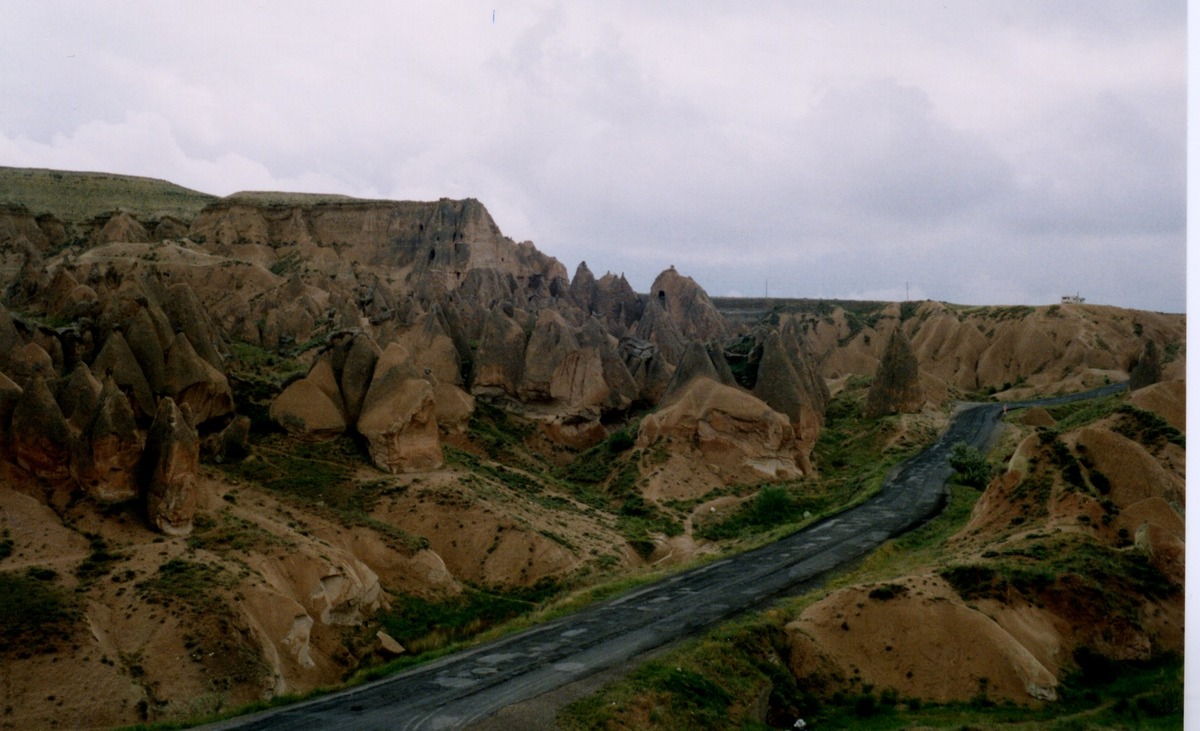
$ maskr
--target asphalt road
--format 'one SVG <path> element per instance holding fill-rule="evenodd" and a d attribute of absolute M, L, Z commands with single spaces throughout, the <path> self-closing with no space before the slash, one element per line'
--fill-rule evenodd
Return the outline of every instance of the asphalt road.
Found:
<path fill-rule="evenodd" d="M 947 496 L 946 483 L 952 472 L 947 460 L 954 443 L 965 442 L 983 450 L 993 438 L 1004 408 L 1001 404 L 977 404 L 961 407 L 935 445 L 892 470 L 879 494 L 858 506 L 821 521 L 769 545 L 684 572 L 565 617 L 386 678 L 320 698 L 216 724 L 210 729 L 455 729 L 467 727 L 502 709 L 607 669 L 720 622 L 816 579 L 867 554 L 886 540 L 918 526 L 940 512 Z M 1060 398 L 1009 404 L 1009 408 L 1050 405 L 1106 395 L 1124 389 L 1123 383 Z"/>

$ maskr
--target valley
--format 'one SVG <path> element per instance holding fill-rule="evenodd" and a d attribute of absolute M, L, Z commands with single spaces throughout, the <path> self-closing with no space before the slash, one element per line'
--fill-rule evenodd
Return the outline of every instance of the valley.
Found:
<path fill-rule="evenodd" d="M 686 570 L 714 572 L 833 525 L 832 513 L 879 504 L 888 472 L 936 442 L 939 497 L 951 446 L 970 441 L 983 476 L 974 487 L 952 482 L 949 514 L 957 521 L 930 544 L 902 550 L 897 527 L 877 528 L 864 563 L 817 593 L 787 600 L 677 648 L 678 672 L 640 669 L 563 713 L 564 728 L 674 728 L 681 717 L 701 727 L 786 726 L 799 717 L 882 721 L 975 700 L 1050 717 L 1120 668 L 1161 673 L 1181 651 L 1186 317 L 1087 304 L 970 307 L 938 302 L 733 301 L 709 298 L 697 281 L 668 268 L 641 294 L 622 276 L 567 268 L 531 244 L 505 238 L 479 201 L 395 202 L 277 193 L 241 193 L 221 199 L 144 178 L 0 168 L 0 630 L 4 635 L 0 728 L 110 727 L 195 722 L 283 703 L 347 684 L 389 683 L 483 639 L 550 632 L 560 616 L 587 606 L 647 606 L 660 578 L 682 588 Z M 962 400 L 1003 419 L 996 440 L 939 439 Z M 1170 698 L 1137 693 L 1096 707 L 1123 719 L 1175 719 Z M 1129 390 L 1083 405 L 1025 403 L 1130 381 Z M 637 632 L 617 632 L 633 653 L 653 645 Z M 701 622 L 637 611 L 675 629 Z M 961 682 L 930 681 L 932 668 L 949 666 Z M 709 706 L 688 695 L 718 681 Z M 741 610 L 732 603 L 705 616 L 705 624 Z"/>

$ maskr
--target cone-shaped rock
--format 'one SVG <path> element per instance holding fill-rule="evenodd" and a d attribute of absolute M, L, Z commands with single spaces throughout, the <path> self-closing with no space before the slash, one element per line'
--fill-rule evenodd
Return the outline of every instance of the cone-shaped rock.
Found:
<path fill-rule="evenodd" d="M 137 429 L 132 407 L 113 379 L 109 377 L 104 382 L 91 417 L 74 446 L 72 457 L 72 473 L 76 480 L 91 497 L 101 502 L 116 503 L 137 497 L 138 466 L 142 452 L 142 439 Z"/>
<path fill-rule="evenodd" d="M 551 382 L 556 370 L 566 357 L 579 349 L 579 344 L 573 332 L 559 313 L 550 309 L 545 309 L 540 312 L 526 349 L 523 376 L 519 392 L 522 399 L 528 401 L 547 401 L 551 399 Z"/>
<path fill-rule="evenodd" d="M 52 357 L 47 351 L 35 342 L 31 342 L 20 346 L 11 352 L 9 367 L 13 380 L 19 385 L 26 387 L 37 374 L 47 379 L 53 379 L 55 375 Z"/>
<path fill-rule="evenodd" d="M 91 419 L 101 392 L 101 382 L 96 379 L 85 364 L 81 362 L 75 366 L 68 378 L 59 382 L 57 400 L 64 416 L 77 430 L 82 430 Z"/>
<path fill-rule="evenodd" d="M 13 410 L 11 426 L 14 453 L 18 465 L 35 476 L 50 479 L 60 479 L 68 476 L 71 436 L 68 424 L 44 379 L 39 375 L 35 375 L 28 387 L 24 389 Z"/>
<path fill-rule="evenodd" d="M 273 400 L 269 409 L 269 416 L 293 437 L 310 442 L 328 441 L 344 433 L 348 426 L 341 408 L 313 379 L 306 377 L 297 380 L 290 384 Z"/>
<path fill-rule="evenodd" d="M 647 404 L 657 404 L 662 400 L 672 376 L 672 369 L 655 345 L 642 339 L 630 336 L 622 339 L 619 345 L 619 351 L 638 391 L 638 400 Z"/>
<path fill-rule="evenodd" d="M 150 241 L 150 235 L 142 225 L 127 212 L 119 211 L 112 215 L 99 232 L 97 236 L 97 244 L 102 245 L 115 242 L 141 243 Z"/>
<path fill-rule="evenodd" d="M 925 400 L 919 383 L 918 364 L 909 339 L 900 328 L 895 328 L 888 342 L 876 373 L 875 379 L 868 393 L 865 414 L 869 418 L 898 413 L 911 413 L 919 410 Z"/>
<path fill-rule="evenodd" d="M 647 303 L 635 329 L 634 335 L 639 339 L 648 341 L 656 345 L 667 362 L 673 365 L 679 362 L 686 347 L 686 342 L 679 330 L 657 299 L 652 297 Z"/>
<path fill-rule="evenodd" d="M 138 362 L 123 335 L 119 332 L 113 332 L 106 339 L 92 366 L 93 373 L 101 378 L 110 374 L 120 387 L 130 393 L 132 405 L 138 418 L 149 418 L 156 413 L 155 400 L 148 381 Z"/>
<path fill-rule="evenodd" d="M 720 315 L 704 290 L 691 278 L 680 274 L 672 267 L 660 273 L 652 285 L 650 297 L 662 307 L 685 338 L 707 341 L 724 337 L 727 333 L 728 327 L 724 317 Z"/>
<path fill-rule="evenodd" d="M 709 348 L 697 341 L 692 341 L 687 346 L 663 395 L 663 403 L 670 402 L 694 378 L 705 377 L 723 385 L 732 386 L 736 383 L 731 371 L 722 357 L 718 356 L 722 368 L 718 367 Z"/>
<path fill-rule="evenodd" d="M 154 420 L 149 431 L 139 465 L 139 473 L 148 522 L 155 528 L 168 535 L 181 536 L 191 533 L 197 502 L 197 481 L 199 466 L 199 441 L 197 433 L 183 412 L 169 396 L 160 399 Z"/>
<path fill-rule="evenodd" d="M 348 423 L 354 423 L 360 415 L 364 399 L 369 388 L 376 364 L 382 352 L 379 347 L 369 335 L 357 334 L 350 339 L 348 343 L 335 347 L 333 365 L 338 381 Z"/>
<path fill-rule="evenodd" d="M 485 322 L 479 347 L 474 366 L 474 381 L 471 389 L 473 394 L 494 395 L 516 395 L 521 379 L 526 348 L 526 338 L 524 330 L 500 308 L 492 309 Z"/>
<path fill-rule="evenodd" d="M 127 322 L 123 331 L 123 335 L 130 349 L 141 368 L 152 391 L 159 393 L 169 392 L 164 383 L 166 368 L 166 354 L 153 317 L 145 307 L 138 307 L 136 312 Z"/>
<path fill-rule="evenodd" d="M 1147 340 L 1137 362 L 1130 372 L 1128 387 L 1131 392 L 1153 384 L 1162 380 L 1162 367 L 1157 346 L 1154 340 Z"/>
<path fill-rule="evenodd" d="M 234 405 L 231 388 L 224 374 L 198 356 L 185 333 L 179 332 L 175 338 L 166 355 L 164 390 L 181 406 L 188 405 L 197 424 L 232 413 Z"/>
<path fill-rule="evenodd" d="M 177 284 L 171 286 L 163 303 L 165 311 L 173 326 L 187 334 L 188 338 L 197 354 L 215 368 L 221 369 L 223 362 L 217 346 L 218 338 L 216 329 L 203 304 L 190 286 L 186 284 Z"/>

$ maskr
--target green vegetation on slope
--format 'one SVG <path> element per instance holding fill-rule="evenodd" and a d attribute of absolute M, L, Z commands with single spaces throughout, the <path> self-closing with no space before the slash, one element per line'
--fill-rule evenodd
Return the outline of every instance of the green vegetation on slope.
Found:
<path fill-rule="evenodd" d="M 59 171 L 40 169 L 0 167 L 0 203 L 11 203 L 25 206 L 34 216 L 49 213 L 66 222 L 82 222 L 118 209 L 151 219 L 169 215 L 184 221 L 190 221 L 207 205 L 218 197 L 195 191 L 158 179 L 103 173 Z"/>

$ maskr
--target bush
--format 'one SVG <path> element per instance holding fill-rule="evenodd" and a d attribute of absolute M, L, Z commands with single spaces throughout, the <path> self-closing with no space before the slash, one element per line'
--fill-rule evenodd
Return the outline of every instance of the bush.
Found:
<path fill-rule="evenodd" d="M 985 455 L 979 450 L 963 442 L 959 442 L 953 446 L 948 460 L 950 465 L 956 472 L 959 480 L 962 484 L 982 489 L 988 484 L 992 475 L 992 468 L 988 463 Z"/>

